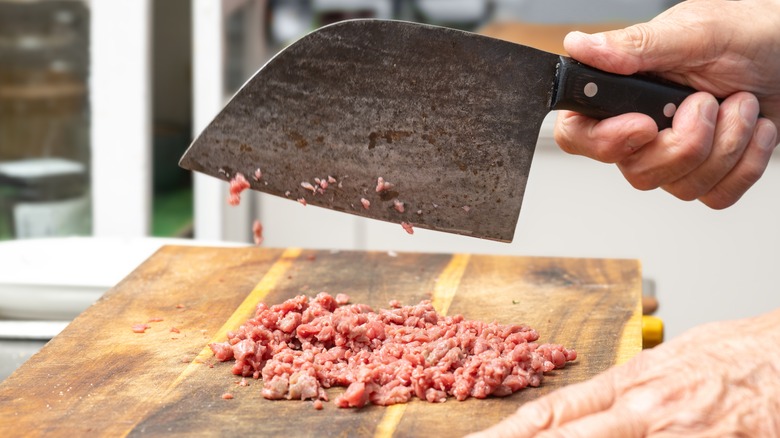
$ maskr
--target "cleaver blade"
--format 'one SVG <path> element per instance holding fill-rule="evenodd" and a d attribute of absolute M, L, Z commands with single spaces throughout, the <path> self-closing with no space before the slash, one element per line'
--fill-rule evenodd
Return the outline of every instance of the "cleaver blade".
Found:
<path fill-rule="evenodd" d="M 654 118 L 660 129 L 669 127 L 675 108 L 694 90 L 643 76 L 620 76 L 599 71 L 563 56 L 461 30 L 400 21 L 363 19 L 338 22 L 311 32 L 275 55 L 242 87 L 194 141 L 180 160 L 181 167 L 226 180 L 241 172 L 254 190 L 364 217 L 496 241 L 512 242 L 542 121 L 551 110 L 571 109 L 600 119 L 628 112 L 642 112 Z M 377 191 L 379 177 L 391 185 Z M 259 168 L 262 178 L 252 177 Z"/>

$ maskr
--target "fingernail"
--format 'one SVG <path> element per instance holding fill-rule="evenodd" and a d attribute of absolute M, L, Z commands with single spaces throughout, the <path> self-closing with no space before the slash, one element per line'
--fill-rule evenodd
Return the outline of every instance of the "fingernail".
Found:
<path fill-rule="evenodd" d="M 756 134 L 756 140 L 758 144 L 762 149 L 766 150 L 770 150 L 775 148 L 777 144 L 777 130 L 773 123 L 763 123 L 759 125 Z"/>
<path fill-rule="evenodd" d="M 713 99 L 706 99 L 708 100 L 699 106 L 699 112 L 701 119 L 711 126 L 715 127 L 719 107 L 718 103 Z"/>
<path fill-rule="evenodd" d="M 739 110 L 740 115 L 744 120 L 744 121 L 751 124 L 755 123 L 759 113 L 759 105 L 758 100 L 752 97 L 744 100 L 740 103 Z"/>
<path fill-rule="evenodd" d="M 634 151 L 639 148 L 645 144 L 639 139 L 635 137 L 637 136 L 630 136 L 626 141 L 626 145 L 630 150 Z"/>
<path fill-rule="evenodd" d="M 605 40 L 603 33 L 589 34 L 580 31 L 576 31 L 571 34 L 576 38 L 578 38 L 592 46 L 600 46 L 604 44 Z"/>

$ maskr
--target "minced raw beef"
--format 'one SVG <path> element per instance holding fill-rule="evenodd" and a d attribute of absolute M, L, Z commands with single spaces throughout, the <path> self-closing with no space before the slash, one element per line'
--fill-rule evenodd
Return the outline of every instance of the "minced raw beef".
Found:
<path fill-rule="evenodd" d="M 378 194 L 379 193 L 392 189 L 394 186 L 392 183 L 385 181 L 383 177 L 378 177 L 377 180 L 377 184 L 375 190 Z"/>
<path fill-rule="evenodd" d="M 246 179 L 242 173 L 236 173 L 234 177 L 230 181 L 230 185 L 228 201 L 230 205 L 236 206 L 240 204 L 240 193 L 249 188 L 250 188 L 250 183 Z"/>
<path fill-rule="evenodd" d="M 131 326 L 132 331 L 135 333 L 144 333 L 148 329 L 152 327 L 147 324 L 135 324 Z"/>
<path fill-rule="evenodd" d="M 414 396 L 430 402 L 445 402 L 450 395 L 461 401 L 469 397 L 506 396 L 527 386 L 539 386 L 545 373 L 576 359 L 576 352 L 559 345 L 534 343 L 539 337 L 536 331 L 526 325 L 506 325 L 469 320 L 460 315 L 440 316 L 428 300 L 414 306 L 400 306 L 394 301 L 392 308 L 375 311 L 366 304 L 346 304 L 348 297 L 342 293 L 334 297 L 323 291 L 313 298 L 298 296 L 277 305 L 258 304 L 255 316 L 244 323 L 238 330 L 228 333 L 228 342 L 209 344 L 216 358 L 221 361 L 235 360 L 231 372 L 238 375 L 263 379 L 262 395 L 268 399 L 301 399 L 328 400 L 325 388 L 336 386 L 346 387 L 345 392 L 334 401 L 340 407 L 361 407 L 369 403 L 384 405 L 407 402 Z"/>
<path fill-rule="evenodd" d="M 262 224 L 259 220 L 255 220 L 253 223 L 253 227 L 252 228 L 255 245 L 261 245 L 264 240 L 263 233 L 263 228 Z"/>

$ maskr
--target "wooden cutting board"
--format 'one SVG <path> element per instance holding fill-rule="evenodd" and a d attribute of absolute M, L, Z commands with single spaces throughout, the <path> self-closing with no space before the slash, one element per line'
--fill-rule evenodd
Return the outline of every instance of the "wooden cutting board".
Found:
<path fill-rule="evenodd" d="M 585 380 L 613 365 L 625 361 L 641 350 L 641 274 L 637 260 L 541 258 L 479 255 L 327 251 L 244 248 L 215 248 L 164 246 L 70 324 L 67 328 L 0 385 L 0 435 L 66 436 L 207 435 L 298 436 L 453 436 L 487 427 L 513 412 L 519 405 L 565 385 Z M 227 363 L 216 362 L 206 344 L 225 340 L 225 334 L 252 315 L 257 302 L 277 303 L 299 294 L 313 295 L 321 291 L 349 294 L 354 302 L 363 302 L 381 309 L 393 298 L 410 305 L 431 298 L 438 311 L 499 323 L 528 323 L 540 333 L 540 342 L 560 343 L 579 352 L 577 361 L 546 375 L 541 387 L 524 389 L 506 398 L 472 399 L 435 404 L 419 401 L 388 407 L 370 406 L 360 409 L 339 409 L 330 401 L 318 412 L 309 401 L 268 401 L 259 394 L 263 383 L 250 379 L 250 387 L 239 386 Z M 139 322 L 152 327 L 140 335 L 130 329 Z M 331 401 L 342 391 L 335 388 L 328 391 Z M 222 399 L 224 393 L 232 393 L 234 399 Z"/>

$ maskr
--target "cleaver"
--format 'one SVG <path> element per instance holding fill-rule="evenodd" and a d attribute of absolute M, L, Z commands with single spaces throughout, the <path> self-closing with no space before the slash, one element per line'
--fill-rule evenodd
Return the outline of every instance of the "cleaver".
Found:
<path fill-rule="evenodd" d="M 591 68 L 570 58 L 460 30 L 401 21 L 364 19 L 339 22 L 313 31 L 278 53 L 248 80 L 190 146 L 181 159 L 179 166 L 228 181 L 239 173 L 245 176 L 251 189 L 312 205 L 403 225 L 410 234 L 416 227 L 505 242 L 513 239 L 541 123 L 550 110 L 569 109 L 600 119 L 632 111 L 650 115 L 661 129 L 669 127 L 676 108 L 694 90 L 646 76 L 619 76 Z"/>

